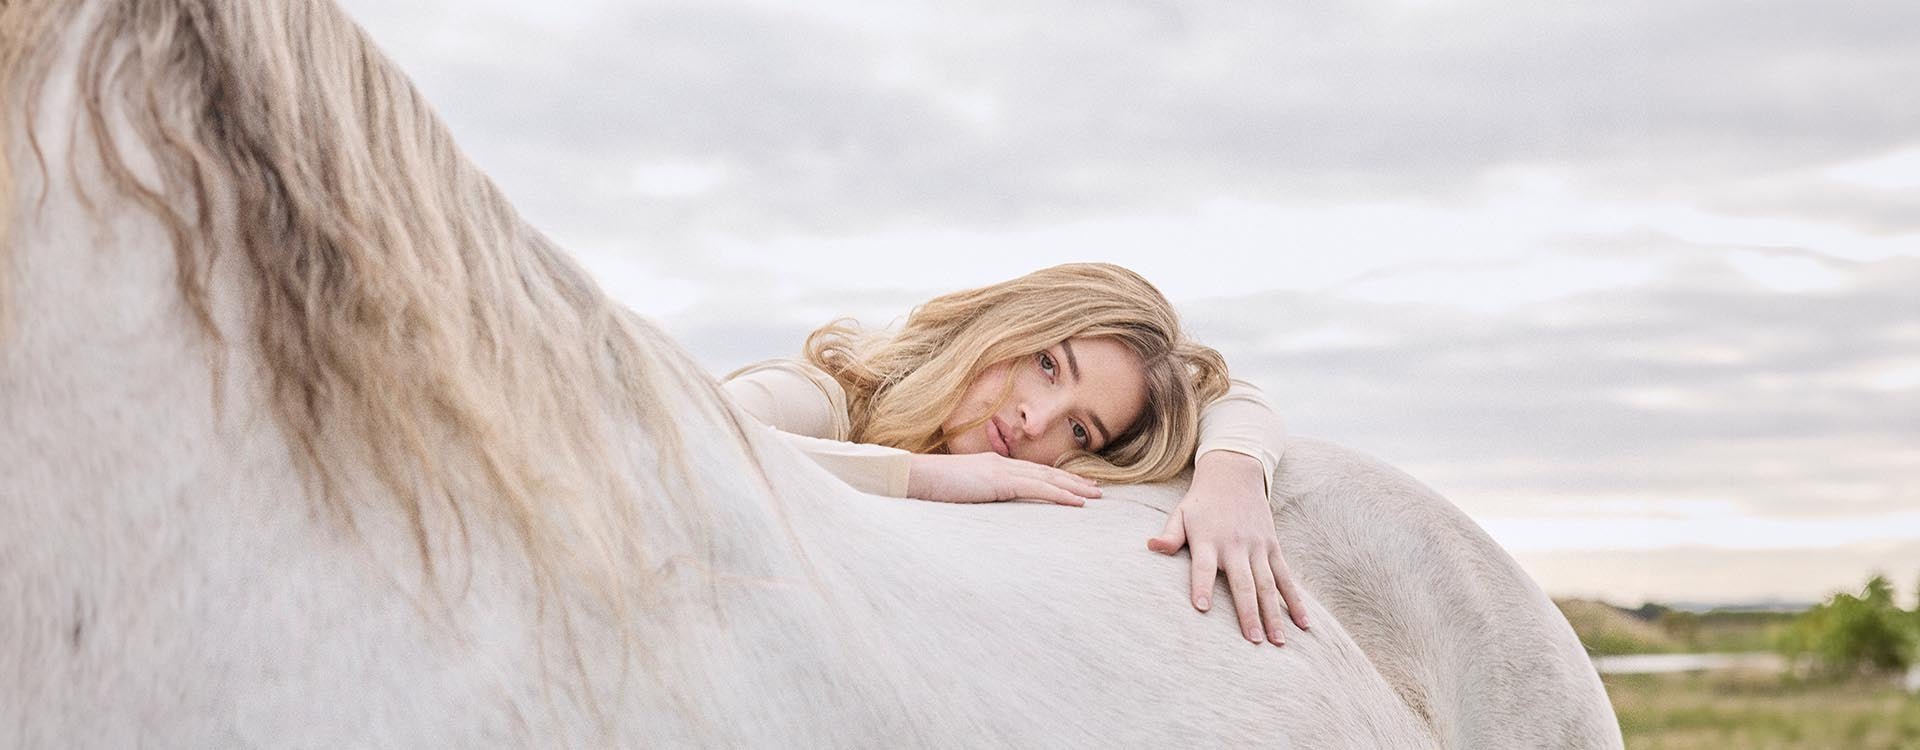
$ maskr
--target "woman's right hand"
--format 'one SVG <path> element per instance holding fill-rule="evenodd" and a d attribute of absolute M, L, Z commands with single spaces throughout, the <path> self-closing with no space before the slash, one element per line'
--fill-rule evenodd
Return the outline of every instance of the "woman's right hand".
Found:
<path fill-rule="evenodd" d="M 975 503 L 1030 499 L 1078 507 L 1084 505 L 1086 499 L 1100 497 L 1101 491 L 1094 482 L 1064 470 L 989 452 L 959 455 L 937 454 L 915 454 L 911 458 L 907 495 L 913 498 L 952 503 Z"/>

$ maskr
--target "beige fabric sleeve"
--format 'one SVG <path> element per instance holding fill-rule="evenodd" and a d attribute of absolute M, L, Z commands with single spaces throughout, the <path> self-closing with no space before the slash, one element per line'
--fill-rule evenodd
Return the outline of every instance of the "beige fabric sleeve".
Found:
<path fill-rule="evenodd" d="M 831 473 L 863 492 L 906 498 L 911 460 L 910 452 L 884 446 L 845 442 L 851 431 L 845 392 L 830 375 L 809 363 L 792 359 L 776 359 L 743 368 L 727 376 L 721 388 L 752 416 L 776 430 L 790 444 Z"/>
<path fill-rule="evenodd" d="M 878 445 L 829 440 L 777 431 L 780 436 L 822 467 L 854 488 L 867 493 L 903 498 L 907 496 L 912 454 L 904 450 Z"/>
<path fill-rule="evenodd" d="M 1227 393 L 1206 406 L 1200 417 L 1200 435 L 1196 458 L 1212 450 L 1226 450 L 1250 456 L 1259 461 L 1264 469 L 1267 492 L 1271 494 L 1273 480 L 1287 436 L 1285 427 L 1276 410 L 1257 386 L 1239 379 L 1232 379 Z"/>
<path fill-rule="evenodd" d="M 745 367 L 727 376 L 722 383 L 723 390 L 758 420 L 783 432 L 822 439 L 844 441 L 849 437 L 851 430 L 845 393 L 841 386 L 826 372 L 805 361 L 793 359 L 774 359 Z"/>

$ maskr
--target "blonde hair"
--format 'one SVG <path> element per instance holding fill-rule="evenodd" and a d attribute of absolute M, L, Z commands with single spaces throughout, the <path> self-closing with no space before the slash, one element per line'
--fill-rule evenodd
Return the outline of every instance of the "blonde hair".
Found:
<path fill-rule="evenodd" d="M 1227 368 L 1218 351 L 1184 338 L 1174 308 L 1155 287 L 1133 271 L 1108 263 L 1075 263 L 1046 268 L 1003 283 L 939 296 L 916 308 L 898 332 L 868 331 L 849 320 L 834 321 L 810 333 L 803 348 L 806 359 L 831 374 L 847 393 L 853 440 L 924 453 L 939 450 L 950 437 L 942 428 L 959 404 L 967 387 L 988 367 L 1003 360 L 1028 356 L 1073 337 L 1110 337 L 1128 347 L 1142 361 L 1148 404 L 1139 419 L 1097 454 L 1076 450 L 1063 455 L 1055 465 L 1101 481 L 1124 483 L 1156 482 L 1171 478 L 1189 466 L 1197 446 L 1200 409 L 1227 391 Z"/>

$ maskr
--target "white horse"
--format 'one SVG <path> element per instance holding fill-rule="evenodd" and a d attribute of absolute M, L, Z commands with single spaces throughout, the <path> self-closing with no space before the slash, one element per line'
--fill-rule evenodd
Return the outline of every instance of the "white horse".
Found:
<path fill-rule="evenodd" d="M 1511 559 L 1453 507 L 1407 476 L 1336 446 L 1301 439 L 1288 446 L 1273 498 L 1280 538 L 1306 591 L 1314 628 L 1273 649 L 1242 641 L 1227 606 L 1202 616 L 1184 604 L 1185 562 L 1142 549 L 1181 492 L 1175 485 L 1116 488 L 1083 510 L 1036 504 L 962 506 L 892 500 L 855 493 L 749 423 L 668 339 L 609 301 L 563 254 L 526 226 L 456 149 L 409 84 L 333 6 L 320 0 L 0 0 L 0 538 L 0 745 L 13 746 L 967 745 L 1295 745 L 1307 747 L 1617 747 L 1622 743 L 1602 686 L 1565 620 Z"/>

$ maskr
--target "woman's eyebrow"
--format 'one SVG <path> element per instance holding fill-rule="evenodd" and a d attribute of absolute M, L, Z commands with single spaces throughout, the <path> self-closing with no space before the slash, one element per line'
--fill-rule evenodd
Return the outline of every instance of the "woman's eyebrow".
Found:
<path fill-rule="evenodd" d="M 1107 428 L 1097 414 L 1089 412 L 1088 416 L 1093 425 L 1100 433 L 1102 438 L 1101 444 L 1102 448 L 1111 442 L 1111 437 Z"/>
<path fill-rule="evenodd" d="M 1080 379 L 1080 376 L 1077 365 L 1077 359 L 1071 346 L 1070 341 L 1061 341 L 1061 347 L 1065 355 L 1070 373 L 1077 384 Z"/>

